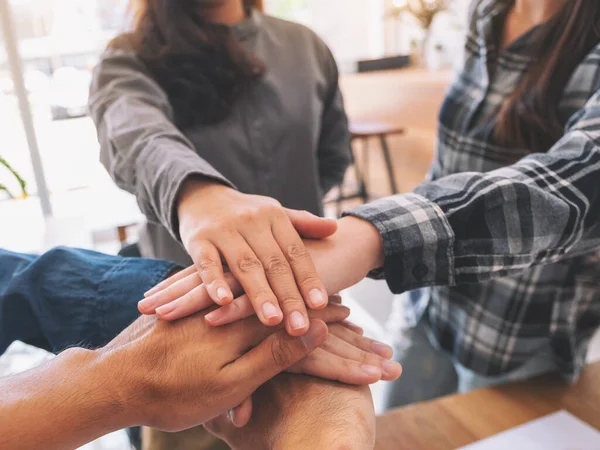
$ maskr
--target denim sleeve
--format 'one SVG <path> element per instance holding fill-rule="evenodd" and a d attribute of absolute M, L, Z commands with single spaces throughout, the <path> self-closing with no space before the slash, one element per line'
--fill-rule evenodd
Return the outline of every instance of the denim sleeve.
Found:
<path fill-rule="evenodd" d="M 0 355 L 4 352 L 13 341 L 18 340 L 56 353 L 71 346 L 102 347 L 138 317 L 137 303 L 146 291 L 161 281 L 177 267 L 174 263 L 138 258 L 123 258 L 80 249 L 56 248 L 40 256 L 15 253 L 0 249 Z"/>

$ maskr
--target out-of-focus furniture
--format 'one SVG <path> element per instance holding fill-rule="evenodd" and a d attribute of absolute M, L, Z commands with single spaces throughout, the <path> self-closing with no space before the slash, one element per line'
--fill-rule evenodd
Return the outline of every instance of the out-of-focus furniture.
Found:
<path fill-rule="evenodd" d="M 575 385 L 569 385 L 555 376 L 543 376 L 529 381 L 473 391 L 466 394 L 455 395 L 428 402 L 412 405 L 392 411 L 377 419 L 377 439 L 376 450 L 418 449 L 439 450 L 449 450 L 464 446 L 561 410 L 567 411 L 595 428 L 600 429 L 600 363 L 590 364 L 584 371 L 580 379 Z"/>
<path fill-rule="evenodd" d="M 340 78 L 340 86 L 343 94 L 348 115 L 356 123 L 362 122 L 388 124 L 399 124 L 406 130 L 404 134 L 388 135 L 386 142 L 389 148 L 390 158 L 397 182 L 397 189 L 400 193 L 409 191 L 422 181 L 432 160 L 439 111 L 445 92 L 451 80 L 451 73 L 447 71 L 429 71 L 425 69 L 409 67 L 403 69 L 363 73 L 343 74 Z M 376 196 L 389 195 L 389 180 L 384 177 L 378 176 L 369 183 L 369 194 Z M 384 154 L 377 155 L 372 154 L 371 168 L 386 167 Z M 356 157 L 361 161 L 365 150 L 355 148 Z"/>

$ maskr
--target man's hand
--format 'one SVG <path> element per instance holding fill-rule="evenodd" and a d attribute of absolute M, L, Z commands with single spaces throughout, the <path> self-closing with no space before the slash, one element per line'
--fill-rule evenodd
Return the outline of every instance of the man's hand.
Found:
<path fill-rule="evenodd" d="M 106 370 L 110 377 L 118 374 L 116 389 L 130 425 L 142 424 L 166 431 L 178 431 L 198 425 L 238 405 L 259 386 L 277 374 L 301 360 L 326 340 L 327 328 L 322 320 L 312 320 L 310 329 L 304 337 L 290 337 L 282 328 L 278 331 L 266 327 L 254 316 L 226 327 L 210 327 L 205 321 L 202 313 L 173 323 L 160 321 L 153 317 L 142 317 L 99 352 L 106 360 Z"/>
<path fill-rule="evenodd" d="M 101 350 L 70 349 L 49 362 L 29 371 L 0 381 L 0 430 L 11 430 L 0 434 L 0 448 L 36 449 L 41 448 L 65 449 L 76 448 L 105 434 L 128 426 L 145 425 L 168 431 L 178 431 L 198 425 L 240 404 L 254 392 L 257 387 L 305 357 L 326 340 L 327 328 L 323 320 L 313 319 L 307 333 L 301 337 L 291 337 L 282 329 L 267 328 L 255 317 L 224 327 L 210 327 L 201 314 L 172 323 L 146 316 L 139 319 Z M 327 314 L 325 309 L 314 314 Z"/>
<path fill-rule="evenodd" d="M 221 415 L 204 425 L 209 431 L 229 444 L 233 450 L 267 450 L 292 449 L 296 450 L 321 449 L 335 450 L 340 449 L 364 450 L 373 449 L 375 440 L 375 415 L 369 388 L 350 386 L 300 375 L 282 374 L 260 387 L 253 396 L 253 412 L 249 423 L 242 428 L 234 426 L 228 415 Z M 249 412 L 242 406 L 235 414 L 249 416 Z M 234 417 L 233 420 L 237 422 L 245 420 Z"/>

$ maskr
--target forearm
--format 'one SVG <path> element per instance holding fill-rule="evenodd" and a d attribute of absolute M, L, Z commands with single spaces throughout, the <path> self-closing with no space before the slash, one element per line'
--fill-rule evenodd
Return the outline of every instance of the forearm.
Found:
<path fill-rule="evenodd" d="M 57 352 L 74 345 L 98 348 L 106 344 L 139 316 L 136 303 L 142 299 L 145 292 L 173 273 L 177 266 L 171 262 L 138 258 L 123 258 L 90 251 L 63 247 L 51 250 L 40 256 L 22 254 L 0 250 L 0 355 L 16 339 L 49 351 Z"/>
<path fill-rule="evenodd" d="M 338 230 L 332 237 L 319 241 L 313 240 L 304 242 L 321 278 L 330 296 L 357 283 L 366 277 L 369 272 L 383 265 L 383 245 L 381 237 L 377 229 L 367 221 L 352 217 L 340 219 Z"/>
<path fill-rule="evenodd" d="M 230 184 L 223 176 L 198 154 L 192 143 L 179 129 L 174 122 L 174 114 L 168 97 L 161 87 L 147 71 L 144 65 L 134 54 L 125 51 L 109 50 L 102 58 L 95 71 L 90 96 L 90 112 L 97 129 L 100 146 L 100 159 L 117 185 L 136 196 L 142 212 L 152 221 L 162 223 L 176 238 L 178 234 L 175 210 L 177 196 L 187 178 L 191 176 L 202 176 Z"/>
<path fill-rule="evenodd" d="M 0 380 L 0 431 L 0 448 L 38 449 L 42 448 L 63 449 L 76 448 L 105 434 L 134 424 L 128 419 L 112 385 L 116 374 L 107 373 L 104 366 L 105 362 L 95 352 L 81 349 L 70 349 L 54 359 L 29 371 Z"/>

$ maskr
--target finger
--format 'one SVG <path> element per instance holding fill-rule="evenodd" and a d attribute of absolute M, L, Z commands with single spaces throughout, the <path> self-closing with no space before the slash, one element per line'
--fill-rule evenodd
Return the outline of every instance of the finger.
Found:
<path fill-rule="evenodd" d="M 353 323 L 347 320 L 340 322 L 342 326 L 357 334 L 362 335 L 360 336 L 364 335 L 364 329 Z"/>
<path fill-rule="evenodd" d="M 382 378 L 382 372 L 379 367 L 367 365 L 332 354 L 321 348 L 313 352 L 306 358 L 290 368 L 288 372 L 305 374 L 348 384 L 359 385 L 374 384 Z"/>
<path fill-rule="evenodd" d="M 256 347 L 231 364 L 225 367 L 231 380 L 245 380 L 241 385 L 238 381 L 238 387 L 242 389 L 242 394 L 249 395 L 259 386 L 307 356 L 324 342 L 327 336 L 327 327 L 323 321 L 315 320 L 310 323 L 309 331 L 302 336 L 298 337 L 291 336 L 283 330 L 271 335 Z"/>
<path fill-rule="evenodd" d="M 193 265 L 183 270 L 178 272 L 155 286 L 144 294 L 144 297 L 148 297 L 171 285 L 180 280 L 188 276 L 189 275 L 197 272 L 196 268 Z"/>
<path fill-rule="evenodd" d="M 146 314 L 154 314 L 156 309 L 176 299 L 197 287 L 202 285 L 202 281 L 194 267 L 193 272 L 187 276 L 176 281 L 168 286 L 145 298 L 138 303 L 138 308 L 141 313 Z"/>
<path fill-rule="evenodd" d="M 329 297 L 329 303 L 343 304 L 342 303 L 342 297 L 338 294 L 334 294 Z"/>
<path fill-rule="evenodd" d="M 283 312 L 286 328 L 289 334 L 295 336 L 304 334 L 308 328 L 309 321 L 303 297 L 297 286 L 295 278 L 289 263 L 278 244 L 270 233 L 263 233 L 255 234 L 249 233 L 245 237 L 249 245 L 254 248 L 257 256 L 262 263 L 269 283 L 278 300 L 279 307 Z M 255 304 L 256 312 L 265 305 Z"/>
<path fill-rule="evenodd" d="M 160 320 L 173 321 L 193 314 L 214 305 L 213 301 L 208 294 L 204 285 L 201 285 L 179 298 L 156 309 L 156 315 Z"/>
<path fill-rule="evenodd" d="M 202 241 L 194 245 L 190 255 L 194 261 L 194 264 L 197 269 L 198 273 L 206 286 L 206 290 L 213 301 L 221 306 L 230 303 L 235 298 L 225 279 L 224 274 L 223 266 L 219 252 L 215 246 L 208 241 Z"/>
<path fill-rule="evenodd" d="M 298 234 L 288 220 L 277 220 L 273 227 L 273 235 L 279 246 L 283 250 L 291 268 L 297 285 L 304 300 L 311 309 L 322 309 L 327 305 L 328 299 L 327 292 L 319 277 L 316 269 L 310 256 Z M 286 309 L 284 304 L 284 314 L 288 315 Z"/>
<path fill-rule="evenodd" d="M 186 277 L 179 280 L 169 286 L 150 296 L 144 299 L 138 303 L 138 308 L 142 314 L 154 314 L 157 309 L 174 301 L 181 297 L 185 296 L 192 291 L 202 285 L 202 281 L 194 267 L 193 272 Z M 241 287 L 237 281 L 231 274 L 227 273 L 225 279 L 231 289 L 237 293 L 241 293 Z M 201 298 L 194 299 L 195 303 L 204 305 L 206 299 L 212 300 L 205 288 L 195 291 Z"/>
<path fill-rule="evenodd" d="M 314 215 L 309 212 L 289 209 L 285 209 L 289 220 L 300 236 L 307 239 L 322 239 L 333 235 L 337 230 L 337 222 L 334 220 L 322 218 Z"/>
<path fill-rule="evenodd" d="M 401 366 L 397 362 L 387 360 L 375 354 L 360 349 L 330 333 L 326 341 L 320 348 L 332 354 L 343 358 L 349 360 L 355 361 L 367 366 L 372 366 L 380 368 L 381 372 L 381 378 L 385 380 L 396 380 L 400 375 L 402 370 Z"/>
<path fill-rule="evenodd" d="M 241 428 L 247 425 L 251 418 L 252 412 L 252 397 L 248 396 L 240 405 L 229 412 L 230 419 L 233 425 L 238 428 Z"/>
<path fill-rule="evenodd" d="M 240 234 L 231 234 L 223 244 L 218 246 L 223 254 L 231 271 L 242 287 L 252 304 L 261 322 L 268 326 L 273 326 L 279 324 L 283 318 L 277 299 L 270 286 L 265 273 L 263 265 L 245 239 Z"/>
<path fill-rule="evenodd" d="M 392 358 L 393 354 L 393 350 L 390 346 L 372 339 L 362 336 L 350 330 L 346 327 L 340 324 L 332 324 L 330 327 L 330 333 L 335 336 L 339 337 L 339 338 L 364 351 L 374 353 L 386 359 Z"/>
<path fill-rule="evenodd" d="M 247 295 L 237 298 L 231 303 L 221 307 L 211 312 L 205 316 L 205 319 L 210 326 L 220 326 L 235 322 L 251 316 L 255 314 L 254 308 Z"/>
<path fill-rule="evenodd" d="M 255 314 L 254 309 L 248 297 L 245 295 L 238 298 L 230 304 L 219 308 L 206 315 L 205 319 L 210 326 L 220 326 L 232 323 L 249 317 Z M 340 322 L 347 318 L 350 314 L 350 309 L 342 305 L 332 304 L 325 309 L 320 311 L 309 311 L 309 317 L 312 319 L 318 319 L 328 323 Z M 262 329 L 266 334 L 264 336 L 268 335 L 269 330 Z"/>

